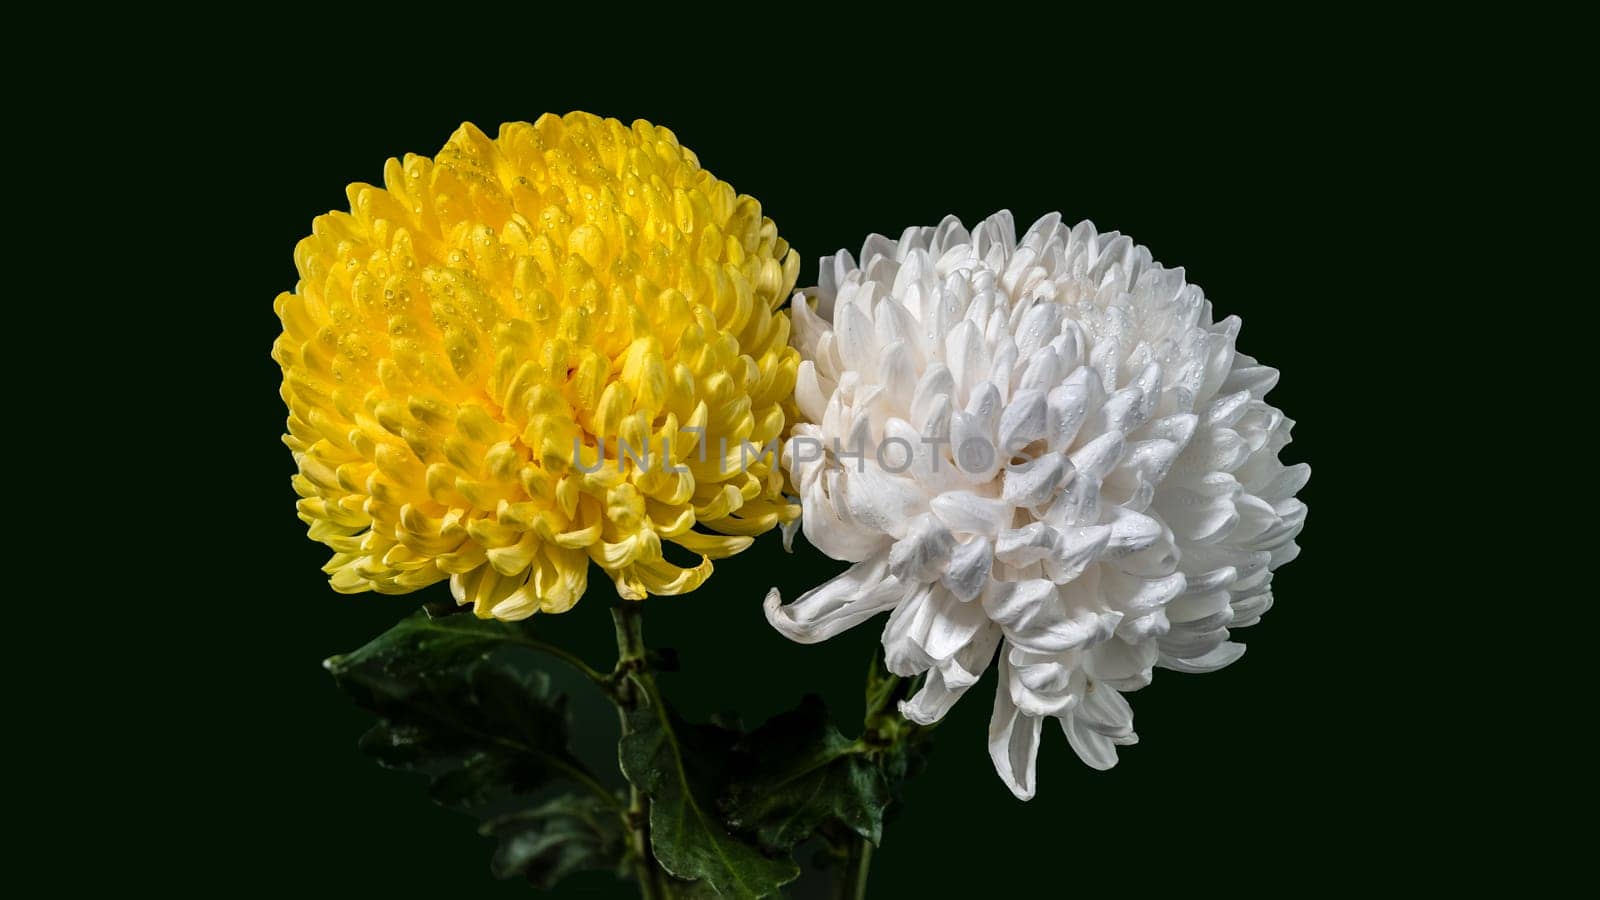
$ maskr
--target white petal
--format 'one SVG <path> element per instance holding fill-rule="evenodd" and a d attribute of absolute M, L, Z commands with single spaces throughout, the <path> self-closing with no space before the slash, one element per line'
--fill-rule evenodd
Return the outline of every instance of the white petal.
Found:
<path fill-rule="evenodd" d="M 945 340 L 944 358 L 956 383 L 959 397 L 964 399 L 970 391 L 988 375 L 987 357 L 979 328 L 969 320 L 962 320 L 949 333 Z"/>
<path fill-rule="evenodd" d="M 1114 766 L 1118 760 L 1116 746 L 1136 744 L 1137 737 L 1132 730 L 1132 710 L 1120 693 L 1104 684 L 1094 682 L 1086 693 L 1083 702 L 1067 717 L 1062 719 L 1062 726 L 1071 746 L 1084 763 L 1098 770 L 1106 770 Z"/>
<path fill-rule="evenodd" d="M 994 546 L 986 536 L 978 535 L 955 547 L 950 556 L 947 569 L 940 581 L 960 602 L 968 603 L 977 598 L 990 578 L 994 557 Z"/>
<path fill-rule="evenodd" d="M 1163 528 L 1161 522 L 1149 516 L 1123 508 L 1117 508 L 1113 510 L 1110 523 L 1111 536 L 1107 549 L 1108 554 L 1122 556 L 1150 547 L 1163 537 Z"/>
<path fill-rule="evenodd" d="M 1017 328 L 1015 340 L 1019 354 L 1028 358 L 1037 352 L 1056 336 L 1062 316 L 1062 307 L 1052 303 L 1039 303 L 1033 305 L 1023 316 Z"/>
<path fill-rule="evenodd" d="M 970 243 L 970 236 L 968 231 L 957 217 L 950 214 L 943 219 L 934 231 L 933 235 L 930 239 L 928 250 L 931 256 L 937 257 L 950 248 Z"/>
<path fill-rule="evenodd" d="M 1023 716 L 1011 700 L 1009 688 L 1010 668 L 1003 652 L 1001 656 L 1000 681 L 995 693 L 995 701 L 989 729 L 989 751 L 997 772 L 1016 797 L 1022 800 L 1031 799 L 1036 789 L 1035 777 L 1037 752 L 1042 718 Z"/>
<path fill-rule="evenodd" d="M 929 516 L 922 516 L 915 520 L 907 530 L 906 536 L 894 544 L 889 554 L 889 572 L 903 583 L 914 584 L 935 580 L 942 574 L 957 544 L 949 530 Z"/>
<path fill-rule="evenodd" d="M 1158 497 L 1154 507 L 1181 541 L 1207 543 L 1224 539 L 1239 521 L 1240 515 L 1234 499 L 1229 496 L 1208 497 L 1184 487 L 1172 486 Z"/>
<path fill-rule="evenodd" d="M 921 725 L 931 725 L 941 720 L 971 685 L 955 688 L 948 685 L 941 671 L 936 668 L 929 671 L 920 689 L 910 698 L 900 701 L 898 708 L 902 716 L 914 723 Z"/>
<path fill-rule="evenodd" d="M 831 326 L 816 311 L 803 293 L 798 292 L 792 297 L 791 308 L 792 336 L 791 342 L 801 353 L 803 359 L 812 360 L 817 359 L 817 348 L 823 335 L 831 333 Z"/>
<path fill-rule="evenodd" d="M 903 677 L 912 677 L 928 670 L 937 662 L 924 649 L 922 640 L 933 627 L 940 614 L 939 604 L 934 595 L 934 585 L 920 585 L 897 606 L 886 622 L 881 640 L 885 653 L 885 666 L 891 673 Z"/>
<path fill-rule="evenodd" d="M 1141 617 L 1157 610 L 1166 609 L 1168 617 L 1178 621 L 1174 611 L 1188 597 L 1181 597 L 1185 583 L 1184 577 L 1180 572 L 1159 578 L 1149 578 L 1123 573 L 1109 567 L 1102 567 L 1100 571 L 1102 592 L 1108 604 L 1130 617 Z"/>
<path fill-rule="evenodd" d="M 1047 425 L 1046 395 L 1041 391 L 1035 390 L 1019 391 L 1002 413 L 999 424 L 999 440 L 998 447 L 1002 456 L 1008 458 L 1034 441 L 1045 436 Z"/>
<path fill-rule="evenodd" d="M 1119 639 L 1113 639 L 1102 642 L 1089 651 L 1085 663 L 1086 672 L 1096 680 L 1106 682 L 1120 690 L 1134 690 L 1149 683 L 1152 668 L 1158 657 L 1157 646 L 1147 643 L 1129 644 Z"/>
<path fill-rule="evenodd" d="M 817 376 L 815 364 L 812 360 L 805 360 L 800 363 L 797 373 L 795 396 L 796 402 L 802 414 L 809 420 L 814 422 L 822 420 L 827 404 L 827 399 Z"/>
<path fill-rule="evenodd" d="M 1233 615 L 1229 628 L 1242 628 L 1257 624 L 1263 614 L 1269 610 L 1273 604 L 1273 594 L 1269 589 L 1243 597 L 1233 597 L 1230 605 Z"/>
<path fill-rule="evenodd" d="M 892 608 L 904 597 L 905 587 L 887 574 L 887 553 L 884 552 L 854 565 L 847 571 L 803 595 L 792 603 L 783 606 L 777 589 L 770 590 L 764 602 L 764 610 L 769 623 L 787 637 L 801 643 L 819 642 L 862 622 L 879 612 Z"/>
<path fill-rule="evenodd" d="M 912 352 L 904 341 L 898 341 L 884 346 L 881 356 L 881 363 L 879 376 L 888 396 L 896 406 L 909 411 L 909 405 L 915 394 L 918 378 Z"/>
<path fill-rule="evenodd" d="M 1105 526 L 1090 526 L 1086 527 L 1066 527 L 1058 530 L 1059 540 L 1056 555 L 1045 559 L 1045 570 L 1056 583 L 1066 583 L 1078 578 L 1087 566 L 1104 555 L 1112 534 L 1111 529 Z"/>
<path fill-rule="evenodd" d="M 1233 566 L 1224 566 L 1217 568 L 1199 572 L 1186 572 L 1186 593 L 1207 593 L 1225 588 L 1236 580 L 1238 572 Z"/>
<path fill-rule="evenodd" d="M 819 263 L 819 283 L 817 291 L 818 306 L 817 314 L 831 322 L 834 303 L 839 287 L 845 282 L 851 271 L 857 268 L 854 258 L 848 251 L 841 250 L 836 253 L 822 258 Z"/>
<path fill-rule="evenodd" d="M 872 323 L 855 303 L 841 305 L 835 314 L 836 324 L 837 351 L 846 369 L 858 372 L 876 372 L 878 359 L 872 332 Z"/>
<path fill-rule="evenodd" d="M 990 624 L 980 604 L 961 602 L 945 589 L 935 586 L 930 594 L 930 602 L 936 604 L 937 616 L 919 642 L 928 655 L 936 661 L 947 660 L 955 656 L 972 641 L 979 632 Z"/>
<path fill-rule="evenodd" d="M 1073 750 L 1084 763 L 1092 768 L 1103 771 L 1114 767 L 1118 760 L 1115 745 L 1111 740 L 1084 727 L 1076 721 L 1075 717 L 1069 717 L 1062 720 L 1062 727 Z"/>
<path fill-rule="evenodd" d="M 795 534 L 798 532 L 801 526 L 800 520 L 797 518 L 781 525 L 780 529 L 784 551 L 793 553 L 793 542 Z"/>
<path fill-rule="evenodd" d="M 955 381 L 948 368 L 941 363 L 934 363 L 924 372 L 915 389 L 910 410 L 910 421 L 920 428 L 924 428 L 937 399 L 942 397 L 952 404 L 955 393 Z"/>
<path fill-rule="evenodd" d="M 1162 656 L 1161 663 L 1163 667 L 1176 671 L 1190 673 L 1205 673 L 1219 670 L 1238 660 L 1245 652 L 1245 645 L 1232 642 L 1225 642 L 1203 656 L 1190 659 L 1179 659 Z"/>
<path fill-rule="evenodd" d="M 1050 717 L 1062 715 L 1078 704 L 1085 680 L 1079 668 L 1076 654 L 1039 654 L 1012 646 L 1006 655 L 1013 674 L 1008 685 L 1012 701 L 1024 715 L 1037 717 Z"/>
<path fill-rule="evenodd" d="M 864 470 L 850 473 L 844 481 L 846 505 L 852 520 L 861 527 L 896 537 L 901 536 L 908 522 L 923 514 L 928 508 L 928 498 L 912 478 L 888 473 L 869 463 Z"/>
<path fill-rule="evenodd" d="M 1166 478 L 1182 449 L 1177 442 L 1161 438 L 1130 443 L 1118 468 L 1136 473 L 1151 484 L 1159 484 Z"/>
<path fill-rule="evenodd" d="M 1133 710 L 1124 696 L 1118 691 L 1101 684 L 1091 682 L 1075 714 L 1087 726 L 1099 733 L 1111 737 L 1124 737 L 1132 734 Z"/>
<path fill-rule="evenodd" d="M 1286 467 L 1271 481 L 1259 487 L 1253 487 L 1252 492 L 1264 499 L 1274 502 L 1292 497 L 1308 483 L 1311 472 L 1309 465 L 1302 463 Z"/>
<path fill-rule="evenodd" d="M 1001 499 L 1014 506 L 1031 507 L 1042 505 L 1054 495 L 1058 487 L 1072 475 L 1071 465 L 1062 454 L 1052 453 L 1014 468 L 1010 468 L 1005 472 Z"/>
<path fill-rule="evenodd" d="M 956 411 L 950 415 L 950 443 L 957 469 L 968 484 L 985 484 L 992 480 L 1001 467 L 1002 460 L 995 440 L 994 431 L 980 416 L 964 411 Z"/>
<path fill-rule="evenodd" d="M 1124 437 L 1119 431 L 1100 435 L 1071 454 L 1071 461 L 1074 468 L 1081 476 L 1092 481 L 1100 481 L 1113 469 L 1121 458 L 1125 448 Z"/>
<path fill-rule="evenodd" d="M 990 619 L 1003 628 L 1008 640 L 1015 645 L 1039 653 L 1057 653 L 1093 644 L 1106 639 L 1123 617 L 1121 612 L 1069 607 L 1056 584 L 1043 578 L 993 584 L 981 602 Z"/>
<path fill-rule="evenodd" d="M 1161 657 L 1182 660 L 1190 660 L 1205 657 L 1226 642 L 1230 632 L 1226 626 L 1207 627 L 1203 624 L 1173 623 L 1169 622 L 1169 631 L 1158 639 L 1157 646 Z"/>
<path fill-rule="evenodd" d="M 1010 526 L 1014 508 L 1000 500 L 981 498 L 969 492 L 960 491 L 941 494 L 931 501 L 930 508 L 952 531 L 961 534 L 993 535 Z"/>
<path fill-rule="evenodd" d="M 887 534 L 865 531 L 840 515 L 838 506 L 844 501 L 844 481 L 846 474 L 835 469 L 826 471 L 814 482 L 803 489 L 802 502 L 804 512 L 801 521 L 802 529 L 809 542 L 831 558 L 849 561 L 860 561 L 887 547 L 891 540 Z"/>
<path fill-rule="evenodd" d="M 864 242 L 860 256 L 862 268 L 866 268 L 879 259 L 894 260 L 896 256 L 896 246 L 895 242 L 880 234 L 875 233 L 868 236 Z"/>
<path fill-rule="evenodd" d="M 1088 392 L 1084 386 L 1068 384 L 1053 388 L 1047 395 L 1048 422 L 1047 445 L 1051 451 L 1058 451 L 1069 447 L 1087 417 Z"/>
<path fill-rule="evenodd" d="M 1056 530 L 1042 522 L 1032 522 L 1019 529 L 1010 529 L 1000 533 L 995 544 L 995 555 L 1000 561 L 1017 568 L 1024 567 L 1055 554 L 1059 548 L 1060 536 Z"/>
<path fill-rule="evenodd" d="M 996 385 L 991 382 L 985 381 L 974 386 L 970 394 L 965 410 L 976 426 L 986 434 L 992 435 L 1002 416 L 1003 400 Z"/>
<path fill-rule="evenodd" d="M 1279 380 L 1279 372 L 1271 367 L 1256 365 L 1233 368 L 1219 390 L 1224 392 L 1239 391 L 1247 391 L 1255 398 L 1262 398 Z"/>

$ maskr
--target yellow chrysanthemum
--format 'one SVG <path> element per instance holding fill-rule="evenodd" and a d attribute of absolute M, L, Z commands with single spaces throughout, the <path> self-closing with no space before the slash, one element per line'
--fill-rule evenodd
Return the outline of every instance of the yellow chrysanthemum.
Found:
<path fill-rule="evenodd" d="M 465 123 L 434 160 L 412 155 L 386 163 L 383 188 L 356 183 L 347 190 L 351 211 L 321 215 L 295 250 L 299 284 L 274 303 L 284 328 L 272 351 L 281 368 L 300 517 L 335 554 L 325 568 L 340 592 L 404 593 L 450 577 L 453 593 L 480 616 L 512 619 L 569 609 L 584 592 L 591 558 L 610 574 L 626 598 L 693 591 L 711 574 L 711 559 L 738 553 L 757 535 L 799 514 L 784 498 L 777 459 L 751 451 L 780 436 L 799 361 L 780 305 L 794 285 L 799 261 L 755 200 L 709 174 L 666 128 L 575 113 L 504 125 L 495 140 Z M 663 539 L 701 555 L 697 566 L 682 568 L 663 558 Z"/>

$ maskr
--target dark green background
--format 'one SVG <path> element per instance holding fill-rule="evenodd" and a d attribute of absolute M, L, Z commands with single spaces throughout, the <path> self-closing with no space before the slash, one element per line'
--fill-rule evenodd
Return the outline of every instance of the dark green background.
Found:
<path fill-rule="evenodd" d="M 316 214 L 343 204 L 346 182 L 379 180 L 384 159 L 407 152 L 434 153 L 463 119 L 484 127 L 575 108 L 670 126 L 717 176 L 758 198 L 803 259 L 801 284 L 814 283 L 818 256 L 954 212 L 968 222 L 1009 207 L 1022 227 L 1048 210 L 1130 234 L 1205 288 L 1219 314 L 1243 317 L 1240 348 L 1284 372 L 1271 399 L 1299 422 L 1285 461 L 1312 464 L 1302 557 L 1276 575 L 1276 605 L 1260 625 L 1240 633 L 1250 652 L 1227 671 L 1202 677 L 1166 672 L 1132 698 L 1140 740 L 1109 773 L 1081 766 L 1055 726 L 1045 729 L 1036 800 L 1018 803 L 994 774 L 985 749 L 993 673 L 941 725 L 928 769 L 911 785 L 872 868 L 875 896 L 1045 893 L 1085 896 L 1130 882 L 1161 894 L 1224 885 L 1247 890 L 1356 879 L 1391 842 L 1390 822 L 1408 803 L 1408 774 L 1383 759 L 1385 700 L 1359 682 L 1364 662 L 1399 640 L 1371 608 L 1399 602 L 1354 569 L 1380 539 L 1362 483 L 1374 449 L 1360 414 L 1372 387 L 1352 374 L 1353 313 L 1374 309 L 1371 263 L 1354 263 L 1391 237 L 1372 222 L 1373 173 L 1397 185 L 1422 168 L 1411 154 L 1382 148 L 1412 114 L 1402 106 L 1379 108 L 1335 70 L 1281 58 L 1200 81 L 1172 71 L 1158 84 L 1127 83 L 1121 71 L 1077 72 L 1065 61 L 1050 81 L 957 67 L 942 76 L 929 61 L 846 89 L 809 88 L 806 70 L 830 62 L 813 54 L 765 74 L 764 88 L 719 72 L 685 82 L 665 71 L 620 87 L 533 59 L 519 76 L 445 79 L 395 74 L 344 90 L 317 90 L 286 60 L 265 79 L 228 84 L 233 101 L 205 117 L 214 145 L 189 151 L 230 155 L 239 168 L 190 221 L 227 239 L 205 315 L 220 368 L 200 374 L 232 399 L 206 440 L 226 448 L 226 466 L 201 504 L 224 503 L 205 542 L 223 561 L 173 628 L 188 636 L 151 664 L 176 675 L 165 699 L 185 721 L 152 749 L 179 765 L 141 775 L 184 802 L 186 826 L 148 863 L 202 883 L 366 896 L 516 897 L 529 888 L 489 877 L 490 845 L 467 818 L 429 805 L 418 779 L 381 770 L 355 749 L 369 717 L 353 708 L 320 667 L 446 589 L 402 598 L 334 595 L 317 568 L 327 558 L 295 518 L 276 367 L 267 354 L 278 327 L 270 303 L 295 280 L 291 251 Z M 773 584 L 791 597 L 843 568 L 803 544 L 786 557 L 775 534 L 724 563 L 702 591 L 646 603 L 648 642 L 678 648 L 686 665 L 663 685 L 692 716 L 733 709 L 756 721 L 818 691 L 846 723 L 859 719 L 861 679 L 883 623 L 876 620 L 822 646 L 795 646 L 766 626 L 759 602 Z M 597 574 L 575 612 L 539 621 L 545 635 L 603 666 L 612 658 L 608 582 Z M 584 744 L 602 748 L 615 727 L 609 711 L 579 705 L 576 729 Z M 567 895 L 631 896 L 631 887 L 599 874 L 570 881 Z M 376 77 L 354 53 L 350 73 Z M 963 85 L 940 101 L 942 80 Z"/>

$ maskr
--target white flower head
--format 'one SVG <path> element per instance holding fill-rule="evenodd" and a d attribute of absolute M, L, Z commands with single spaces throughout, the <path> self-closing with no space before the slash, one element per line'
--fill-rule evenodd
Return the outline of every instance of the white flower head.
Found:
<path fill-rule="evenodd" d="M 1126 237 L 1045 215 L 1017 242 L 1011 214 L 1001 211 L 969 231 L 956 219 L 905 230 L 898 242 L 873 234 L 855 262 L 847 251 L 822 259 L 819 287 L 794 298 L 792 341 L 802 354 L 795 397 L 803 418 L 784 447 L 783 461 L 802 500 L 804 535 L 827 555 L 855 565 L 785 607 L 774 590 L 765 601 L 769 622 L 794 641 L 815 642 L 890 610 L 882 640 L 891 672 L 927 678 L 900 712 L 923 725 L 940 719 L 998 656 L 1000 670 L 988 743 L 996 769 L 1018 798 L 1032 797 L 1042 721 L 1056 717 L 1081 760 L 1100 770 L 1116 764 L 1118 746 L 1136 742 L 1125 692 L 1148 685 L 1155 665 L 1186 672 L 1212 672 L 1238 659 L 1245 648 L 1228 640 L 1231 628 L 1254 624 L 1272 603 L 1271 570 L 1293 558 L 1307 508 L 1295 498 L 1310 468 L 1278 462 L 1293 423 L 1264 399 L 1279 373 L 1234 350 L 1239 319 L 1216 321 L 1202 291 Z"/>

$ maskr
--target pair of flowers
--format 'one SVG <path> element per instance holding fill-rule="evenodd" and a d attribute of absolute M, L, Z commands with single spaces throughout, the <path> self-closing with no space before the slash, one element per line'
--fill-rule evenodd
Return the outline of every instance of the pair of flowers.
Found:
<path fill-rule="evenodd" d="M 1215 321 L 1202 291 L 1125 237 L 1046 215 L 1019 237 L 1007 212 L 968 228 L 953 218 L 822 259 L 818 286 L 792 296 L 800 262 L 755 201 L 715 178 L 665 128 L 574 113 L 504 126 L 495 140 L 465 124 L 436 157 L 388 161 L 384 187 L 351 185 L 349 211 L 320 216 L 295 252 L 300 282 L 274 304 L 285 328 L 272 353 L 281 366 L 300 517 L 335 554 L 325 567 L 336 590 L 404 593 L 442 580 L 480 616 L 513 619 L 569 609 L 585 592 L 590 562 L 600 565 L 625 599 L 690 591 L 764 531 L 800 529 L 823 553 L 854 565 L 786 606 L 774 590 L 764 605 L 771 625 L 798 642 L 820 641 L 886 611 L 886 665 L 898 676 L 926 676 L 900 712 L 919 724 L 936 721 L 999 659 L 990 748 L 997 770 L 1017 797 L 1031 798 L 1043 719 L 1056 718 L 1084 762 L 1105 769 L 1135 737 L 1126 692 L 1147 685 L 1156 666 L 1196 673 L 1220 669 L 1243 654 L 1229 629 L 1254 624 L 1271 604 L 1271 570 L 1293 558 L 1306 507 L 1294 498 L 1310 469 L 1278 462 L 1293 423 L 1264 400 L 1278 373 L 1235 350 L 1238 319 Z M 602 454 L 620 443 L 663 450 L 659 466 Z M 700 556 L 692 567 L 666 561 L 664 541 Z M 743 452 L 783 440 L 782 458 Z"/>

